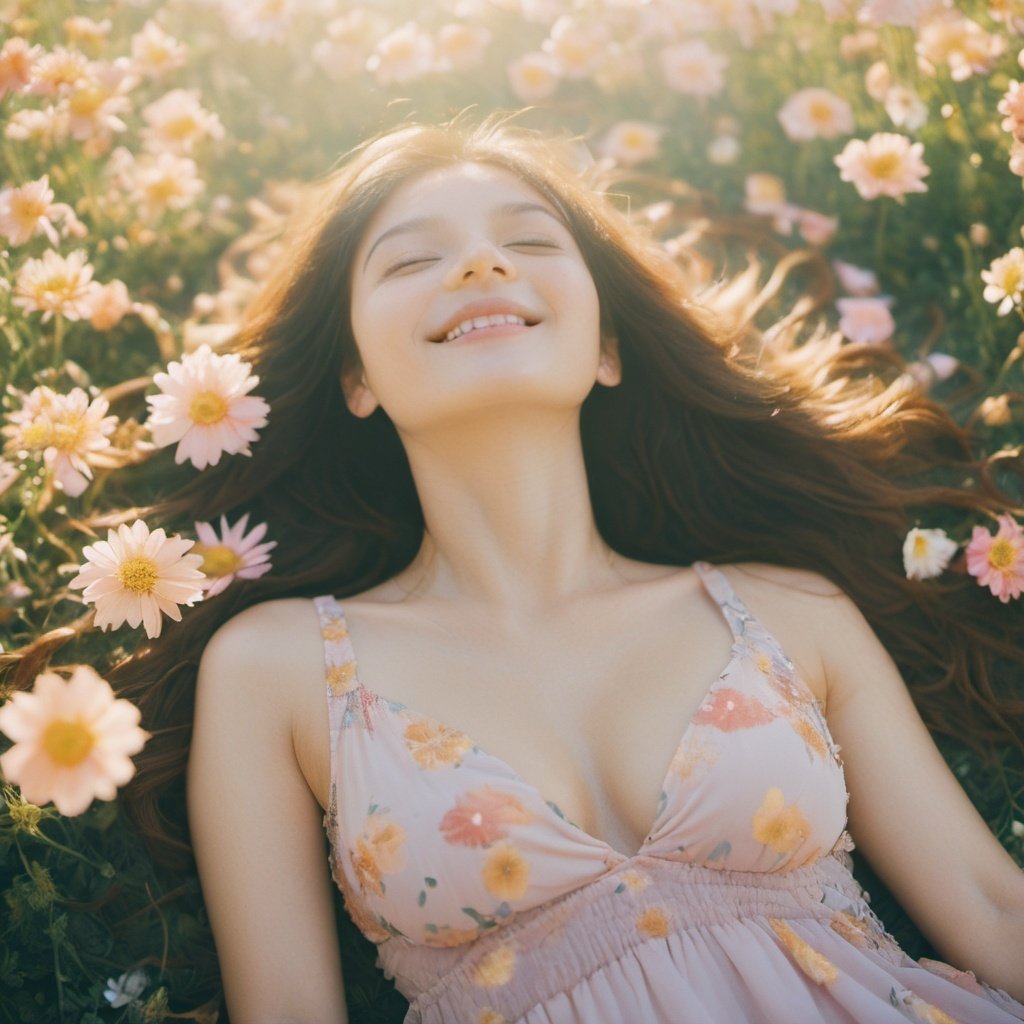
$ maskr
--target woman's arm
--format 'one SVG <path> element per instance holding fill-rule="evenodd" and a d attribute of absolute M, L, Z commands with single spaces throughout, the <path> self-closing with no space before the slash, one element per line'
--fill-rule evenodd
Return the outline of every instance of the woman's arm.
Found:
<path fill-rule="evenodd" d="M 939 953 L 955 967 L 973 970 L 979 978 L 1024 1000 L 1024 873 L 991 833 L 950 770 L 919 715 L 895 664 L 853 601 L 842 595 L 821 600 L 822 614 L 816 621 L 828 686 L 827 717 L 835 741 L 841 746 L 849 794 L 850 833 L 873 867 Z"/>
<path fill-rule="evenodd" d="M 298 767 L 292 743 L 293 700 L 289 695 L 289 647 L 274 625 L 274 601 L 241 612 L 216 632 L 203 653 L 198 674 L 194 731 L 187 773 L 189 823 L 204 896 L 216 944 L 229 1014 L 239 1024 L 346 1024 L 347 1018 L 321 810 Z"/>

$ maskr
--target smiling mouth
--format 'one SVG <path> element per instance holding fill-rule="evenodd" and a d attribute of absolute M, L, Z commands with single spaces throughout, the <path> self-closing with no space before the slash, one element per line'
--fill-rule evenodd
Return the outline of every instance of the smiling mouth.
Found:
<path fill-rule="evenodd" d="M 516 326 L 531 327 L 540 321 L 532 321 L 520 316 L 512 314 L 493 314 L 491 315 L 468 318 L 458 324 L 441 337 L 428 339 L 435 343 L 442 344 L 479 330 L 493 327 Z"/>

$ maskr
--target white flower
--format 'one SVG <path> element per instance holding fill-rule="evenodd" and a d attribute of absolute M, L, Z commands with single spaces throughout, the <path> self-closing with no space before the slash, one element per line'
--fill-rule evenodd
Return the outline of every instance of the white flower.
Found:
<path fill-rule="evenodd" d="M 778 113 L 778 118 L 788 138 L 793 141 L 803 141 L 818 137 L 829 139 L 853 132 L 854 120 L 852 109 L 844 99 L 827 89 L 816 87 L 801 89 L 789 97 Z"/>
<path fill-rule="evenodd" d="M 52 471 L 57 482 L 69 496 L 76 497 L 85 490 L 92 475 L 89 462 L 93 453 L 111 446 L 108 437 L 117 427 L 117 417 L 105 415 L 110 405 L 105 398 L 98 397 L 91 401 L 84 389 L 74 388 L 67 396 L 58 394 L 44 385 L 34 389 L 25 399 L 22 410 L 8 415 L 12 423 L 1 431 L 10 438 L 5 448 L 9 452 L 24 450 L 42 453 L 47 467 Z"/>
<path fill-rule="evenodd" d="M 198 570 L 203 558 L 198 554 L 185 554 L 195 543 L 178 537 L 168 538 L 162 528 L 150 532 L 144 521 L 136 520 L 130 527 L 122 523 L 117 531 L 109 530 L 107 541 L 99 541 L 82 549 L 87 561 L 68 585 L 72 589 L 83 589 L 82 600 L 96 605 L 95 625 L 103 630 L 119 627 L 126 621 L 133 628 L 143 622 L 148 638 L 159 637 L 162 627 L 161 611 L 175 621 L 181 621 L 180 603 L 190 606 L 203 598 L 202 585 L 206 577 Z"/>
<path fill-rule="evenodd" d="M 41 259 L 29 259 L 20 269 L 16 279 L 13 303 L 27 312 L 43 312 L 42 322 L 47 323 L 56 312 L 69 320 L 85 319 L 91 315 L 91 281 L 93 269 L 84 250 L 77 250 L 65 258 L 52 249 L 48 249 Z"/>
<path fill-rule="evenodd" d="M 667 129 L 662 126 L 647 121 L 622 121 L 612 126 L 598 145 L 598 152 L 624 166 L 632 166 L 657 157 L 660 153 L 661 140 Z"/>
<path fill-rule="evenodd" d="M 122 975 L 116 979 L 107 978 L 107 988 L 104 993 L 104 997 L 110 1004 L 112 1008 L 119 1008 L 134 1003 L 145 989 L 147 982 L 145 969 L 137 969 Z"/>
<path fill-rule="evenodd" d="M 864 297 L 876 294 L 880 288 L 877 276 L 874 271 L 837 259 L 832 263 L 843 289 L 852 295 Z"/>
<path fill-rule="evenodd" d="M 939 576 L 948 565 L 959 546 L 956 542 L 949 538 L 944 530 L 912 528 L 908 533 L 903 544 L 903 561 L 907 579 L 925 579 Z"/>
<path fill-rule="evenodd" d="M 842 181 L 852 182 L 861 196 L 867 200 L 886 194 L 903 204 L 905 193 L 929 191 L 922 179 L 930 173 L 930 168 L 922 161 L 923 143 L 912 143 L 906 137 L 893 133 L 879 133 L 872 135 L 867 141 L 855 139 L 848 142 L 841 153 L 833 158 L 839 169 Z"/>
<path fill-rule="evenodd" d="M 512 90 L 523 103 L 532 103 L 547 98 L 557 90 L 560 80 L 560 70 L 558 62 L 548 54 L 538 51 L 532 51 L 522 55 L 508 65 L 507 73 Z"/>
<path fill-rule="evenodd" d="M 187 457 L 198 470 L 218 463 L 223 452 L 251 455 L 249 443 L 258 439 L 256 428 L 266 425 L 269 406 L 262 398 L 246 395 L 259 383 L 259 377 L 250 374 L 251 366 L 234 353 L 217 355 L 204 343 L 196 351 L 168 364 L 168 372 L 154 374 L 153 382 L 164 394 L 145 398 L 151 409 L 147 424 L 158 447 L 179 443 L 174 460 L 180 465 Z"/>
<path fill-rule="evenodd" d="M 659 58 L 664 78 L 669 87 L 684 94 L 704 96 L 715 95 L 721 92 L 725 85 L 724 73 L 729 58 L 712 50 L 704 40 L 696 39 L 672 45 L 660 51 Z"/>
<path fill-rule="evenodd" d="M 1022 303 L 1022 292 L 1024 292 L 1024 249 L 1015 246 L 1005 255 L 994 260 L 988 269 L 981 272 L 982 279 L 986 284 L 983 294 L 984 300 L 992 303 L 999 302 L 996 313 L 1001 316 L 1010 312 L 1014 306 Z"/>

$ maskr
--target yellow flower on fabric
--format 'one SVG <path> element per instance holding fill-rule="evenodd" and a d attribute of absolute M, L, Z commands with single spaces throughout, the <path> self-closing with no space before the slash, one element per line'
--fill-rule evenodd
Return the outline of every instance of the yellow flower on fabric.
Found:
<path fill-rule="evenodd" d="M 6 780 L 20 787 L 24 801 L 38 806 L 52 801 L 60 813 L 69 816 L 82 814 L 95 799 L 112 800 L 118 787 L 130 781 L 136 770 L 129 756 L 139 752 L 150 735 L 139 727 L 140 711 L 129 701 L 115 698 L 109 683 L 88 666 L 77 666 L 67 682 L 55 672 L 44 672 L 37 677 L 32 692 L 16 692 L 0 710 L 0 728 L 15 744 L 0 757 L 0 767 Z"/>
<path fill-rule="evenodd" d="M 502 1014 L 490 1008 L 486 1008 L 480 1012 L 478 1019 L 478 1024 L 507 1024 L 506 1019 Z"/>
<path fill-rule="evenodd" d="M 529 876 L 529 864 L 515 847 L 507 843 L 502 843 L 494 848 L 486 859 L 482 873 L 483 882 L 489 893 L 496 898 L 503 901 L 515 901 L 523 896 L 527 888 Z"/>
<path fill-rule="evenodd" d="M 362 834 L 356 839 L 356 847 L 352 854 L 353 868 L 362 890 L 372 892 L 379 896 L 383 894 L 382 876 L 401 871 L 405 864 L 404 848 L 407 834 L 400 825 L 386 817 L 382 812 L 378 811 L 367 816 Z"/>
<path fill-rule="evenodd" d="M 650 907 L 639 914 L 636 920 L 636 927 L 642 934 L 651 938 L 666 938 L 669 932 L 669 920 L 664 910 L 659 907 Z"/>
<path fill-rule="evenodd" d="M 785 799 L 781 789 L 772 786 L 766 793 L 761 806 L 755 813 L 752 820 L 753 838 L 779 853 L 787 853 L 793 850 L 811 834 L 810 826 L 796 804 L 785 806 Z"/>
<path fill-rule="evenodd" d="M 838 971 L 834 964 L 805 941 L 783 920 L 772 917 L 768 922 L 794 960 L 804 973 L 818 984 L 830 984 L 838 978 Z"/>
<path fill-rule="evenodd" d="M 480 987 L 497 987 L 507 984 L 511 979 L 515 970 L 516 954 L 514 947 L 509 944 L 505 944 L 483 956 L 473 970 L 473 981 Z"/>
<path fill-rule="evenodd" d="M 403 737 L 410 752 L 421 769 L 430 769 L 459 764 L 464 753 L 473 747 L 472 740 L 464 733 L 427 719 L 418 719 L 407 726 L 403 733 Z"/>

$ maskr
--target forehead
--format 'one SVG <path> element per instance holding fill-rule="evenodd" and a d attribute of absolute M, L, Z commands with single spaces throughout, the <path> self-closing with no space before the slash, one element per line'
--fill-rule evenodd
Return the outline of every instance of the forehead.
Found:
<path fill-rule="evenodd" d="M 542 193 L 513 171 L 498 166 L 480 163 L 464 162 L 452 166 L 432 169 L 407 180 L 397 187 L 374 214 L 362 241 L 364 248 L 377 232 L 407 218 L 436 212 L 448 215 L 497 207 L 510 203 L 526 201 L 536 202 L 557 214 L 555 207 Z"/>

